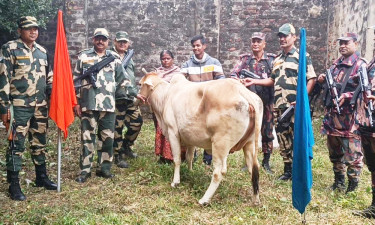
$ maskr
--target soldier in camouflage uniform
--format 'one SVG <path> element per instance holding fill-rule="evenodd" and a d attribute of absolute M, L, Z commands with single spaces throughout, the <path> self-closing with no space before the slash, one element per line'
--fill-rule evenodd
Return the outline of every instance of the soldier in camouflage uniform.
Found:
<path fill-rule="evenodd" d="M 368 168 L 371 173 L 372 189 L 372 201 L 371 205 L 367 208 L 361 211 L 354 212 L 355 215 L 363 216 L 369 218 L 375 218 L 375 129 L 374 122 L 375 116 L 373 111 L 372 114 L 373 125 L 370 124 L 369 118 L 370 116 L 367 109 L 368 105 L 368 101 L 371 100 L 374 105 L 375 97 L 375 56 L 368 65 L 367 70 L 369 81 L 371 85 L 371 95 L 367 96 L 366 95 L 367 99 L 361 94 L 357 100 L 355 116 L 355 123 L 359 125 L 359 129 L 353 131 L 361 135 L 362 149 L 364 153 L 364 160 Z"/>
<path fill-rule="evenodd" d="M 113 158 L 113 145 L 115 122 L 115 96 L 121 95 L 125 95 L 125 85 L 129 80 L 122 65 L 118 55 L 114 52 L 107 50 L 109 39 L 109 35 L 106 29 L 102 28 L 95 29 L 93 40 L 93 48 L 82 51 L 78 57 L 77 63 L 73 75 L 76 78 L 83 74 L 89 68 L 107 58 L 111 53 L 116 58 L 108 64 L 96 74 L 95 86 L 91 84 L 89 79 L 81 79 L 81 86 L 77 91 L 78 105 L 74 107 L 75 112 L 81 119 L 81 136 L 83 145 L 80 160 L 80 174 L 75 181 L 82 183 L 86 181 L 91 175 L 91 170 L 95 146 L 95 136 L 98 135 L 98 144 L 97 149 L 98 155 L 96 175 L 105 178 L 110 178 L 114 176 L 110 171 Z"/>
<path fill-rule="evenodd" d="M 286 122 L 278 122 L 277 120 L 288 107 L 295 105 L 296 97 L 296 88 L 298 76 L 299 53 L 297 49 L 294 45 L 296 38 L 295 29 L 292 25 L 287 23 L 281 26 L 278 33 L 279 41 L 282 51 L 274 60 L 271 78 L 261 79 L 245 79 L 245 86 L 253 85 L 274 86 L 275 91 L 274 108 L 277 138 L 280 145 L 280 153 L 283 158 L 284 164 L 284 173 L 279 178 L 279 180 L 292 180 L 292 163 L 293 157 L 294 115 Z M 307 90 L 309 94 L 312 91 L 316 81 L 316 75 L 312 64 L 311 57 L 307 53 Z"/>
<path fill-rule="evenodd" d="M 38 26 L 37 21 L 33 16 L 21 17 L 18 23 L 18 31 L 20 38 L 16 40 L 8 42 L 2 46 L 0 54 L 0 110 L 1 118 L 4 124 L 10 125 L 12 137 L 9 148 L 6 155 L 7 179 L 10 184 L 9 191 L 10 199 L 22 201 L 26 199 L 20 188 L 19 179 L 19 172 L 22 166 L 22 156 L 25 149 L 25 140 L 27 134 L 29 139 L 31 152 L 31 157 L 35 166 L 36 176 L 35 184 L 39 187 L 44 187 L 49 190 L 56 190 L 58 186 L 49 180 L 46 170 L 46 159 L 45 155 L 46 151 L 46 133 L 48 121 L 48 108 L 47 104 L 52 85 L 52 71 L 49 70 L 48 58 L 46 49 L 35 42 L 38 36 Z"/>
<path fill-rule="evenodd" d="M 359 84 L 358 72 L 361 65 L 366 63 L 360 56 L 357 51 L 358 41 L 358 36 L 354 33 L 347 33 L 338 39 L 339 43 L 339 51 L 342 56 L 336 60 L 330 68 L 333 79 L 337 84 L 337 90 L 339 97 L 339 105 L 341 109 L 341 114 L 338 113 L 328 90 L 325 104 L 325 116 L 322 124 L 321 133 L 327 135 L 327 144 L 330 159 L 333 164 L 333 169 L 335 178 L 331 190 L 345 190 L 345 170 L 347 166 L 347 175 L 349 180 L 349 184 L 346 191 L 347 193 L 353 191 L 357 188 L 363 164 L 362 160 L 363 156 L 361 149 L 361 144 L 360 137 L 353 131 L 357 130 L 354 120 L 354 110 L 350 103 L 354 92 Z M 322 84 L 326 78 L 326 74 L 321 74 L 317 80 Z"/>
<path fill-rule="evenodd" d="M 240 60 L 234 68 L 231 73 L 231 78 L 239 78 L 241 70 L 244 69 L 248 70 L 258 75 L 263 78 L 269 78 L 271 74 L 273 61 L 275 59 L 275 55 L 270 53 L 266 53 L 264 50 L 266 44 L 265 40 L 266 34 L 259 32 L 252 33 L 251 42 L 252 53 L 246 54 L 240 56 Z M 274 91 L 273 87 L 267 87 L 254 85 L 249 87 L 250 90 L 258 94 L 261 98 L 263 102 L 263 117 L 261 130 L 262 138 L 262 149 L 264 156 L 262 163 L 263 168 L 269 173 L 274 174 L 269 165 L 269 161 L 273 148 L 273 141 L 274 137 L 272 132 L 273 130 L 273 109 Z"/>
<path fill-rule="evenodd" d="M 127 168 L 128 166 L 124 156 L 131 158 L 136 158 L 137 154 L 132 151 L 131 147 L 134 143 L 137 137 L 140 132 L 143 121 L 140 108 L 138 104 L 135 104 L 136 97 L 138 92 L 138 88 L 135 79 L 135 67 L 134 62 L 131 58 L 128 64 L 125 69 L 130 78 L 131 83 L 131 87 L 128 88 L 128 94 L 123 98 L 116 98 L 116 118 L 115 127 L 114 146 L 115 162 L 118 167 L 123 168 Z M 121 62 L 127 55 L 130 42 L 127 32 L 121 31 L 116 33 L 116 37 L 114 43 L 113 50 L 120 55 Z M 123 134 L 124 125 L 126 126 L 127 130 L 124 139 Z"/>

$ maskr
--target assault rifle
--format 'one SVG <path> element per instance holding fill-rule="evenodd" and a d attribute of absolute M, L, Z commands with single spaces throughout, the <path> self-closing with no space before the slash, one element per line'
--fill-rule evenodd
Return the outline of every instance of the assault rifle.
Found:
<path fill-rule="evenodd" d="M 278 123 L 281 123 L 288 122 L 293 115 L 294 114 L 294 110 L 295 106 L 293 105 L 292 105 L 288 107 L 282 114 L 279 118 L 277 118 Z"/>
<path fill-rule="evenodd" d="M 82 81 L 82 80 L 87 78 L 89 82 L 88 84 L 84 85 L 78 84 L 80 85 L 75 85 L 75 88 L 79 88 L 84 86 L 91 85 L 95 88 L 97 88 L 96 83 L 96 76 L 99 71 L 113 61 L 115 58 L 112 54 L 108 54 L 110 55 L 101 61 L 88 68 L 88 69 L 83 72 L 83 74 L 73 80 L 74 84 L 75 83 L 78 81 Z"/>
<path fill-rule="evenodd" d="M 366 100 L 367 96 L 371 95 L 371 84 L 369 83 L 366 65 L 364 64 L 362 64 L 360 69 L 359 72 L 361 92 L 364 94 L 364 97 Z M 374 110 L 374 106 L 372 101 L 370 100 L 369 99 L 367 108 L 369 115 L 369 117 L 370 125 L 373 126 L 372 113 Z"/>
<path fill-rule="evenodd" d="M 339 98 L 337 88 L 337 86 L 333 79 L 331 72 L 328 68 L 326 74 L 326 80 L 325 78 L 327 85 L 329 92 L 330 90 L 331 98 L 333 99 L 336 109 L 339 115 L 341 112 L 339 104 Z"/>
<path fill-rule="evenodd" d="M 244 69 L 243 68 L 240 72 L 240 74 L 239 78 L 241 79 L 248 78 L 259 79 L 263 79 L 262 77 L 248 70 Z"/>
<path fill-rule="evenodd" d="M 130 61 L 134 54 L 134 50 L 132 49 L 130 49 L 127 53 L 127 55 L 123 58 L 122 63 L 122 67 L 123 65 L 124 69 L 127 69 L 128 65 L 129 65 Z"/>

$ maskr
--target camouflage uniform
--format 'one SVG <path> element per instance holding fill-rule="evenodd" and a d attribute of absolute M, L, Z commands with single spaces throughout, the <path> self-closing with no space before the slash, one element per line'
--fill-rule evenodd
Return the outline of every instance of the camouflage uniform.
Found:
<path fill-rule="evenodd" d="M 14 121 L 12 126 L 16 129 L 13 143 L 9 149 L 6 156 L 7 170 L 12 171 L 20 171 L 22 164 L 22 155 L 25 149 L 25 140 L 27 134 L 29 139 L 31 152 L 31 157 L 35 165 L 41 165 L 45 164 L 45 157 L 46 133 L 48 121 L 48 113 L 47 104 L 48 98 L 47 93 L 52 88 L 52 73 L 49 69 L 46 49 L 34 42 L 34 46 L 31 50 L 21 39 L 18 39 L 4 44 L 1 49 L 0 58 L 2 58 L 0 65 L 0 114 L 6 114 L 11 105 L 13 108 Z"/>
<path fill-rule="evenodd" d="M 96 84 L 97 88 L 94 88 L 86 78 L 81 81 L 83 86 L 77 90 L 77 99 L 82 111 L 81 120 L 81 136 L 83 145 L 80 160 L 80 166 L 81 174 L 90 173 L 92 165 L 95 145 L 95 136 L 98 135 L 98 161 L 99 166 L 98 171 L 109 171 L 111 167 L 111 163 L 113 159 L 113 143 L 115 123 L 115 97 L 119 95 L 126 95 L 125 85 L 129 79 L 126 74 L 122 66 L 118 55 L 114 52 L 107 50 L 105 56 L 99 57 L 93 48 L 82 51 L 78 57 L 77 63 L 73 75 L 75 79 L 82 74 L 85 70 L 101 61 L 110 54 L 114 55 L 116 59 L 100 70 L 96 76 L 97 79 Z"/>
<path fill-rule="evenodd" d="M 345 175 L 345 167 L 348 166 L 347 173 L 349 180 L 358 180 L 363 166 L 362 160 L 363 156 L 361 149 L 361 144 L 360 137 L 356 134 L 357 126 L 354 122 L 354 110 L 350 103 L 352 97 L 355 90 L 359 84 L 358 70 L 362 64 L 367 63 L 361 59 L 359 53 L 357 52 L 345 59 L 343 56 L 337 59 L 330 68 L 333 79 L 338 85 L 337 90 L 341 97 L 345 98 L 345 102 L 341 107 L 341 114 L 336 113 L 336 109 L 329 97 L 325 107 L 325 114 L 322 125 L 321 133 L 327 135 L 327 143 L 330 159 L 333 164 L 333 170 L 336 176 L 341 176 Z M 341 86 L 345 86 L 343 91 Z"/>
<path fill-rule="evenodd" d="M 353 133 L 360 135 L 361 139 L 364 156 L 364 160 L 368 168 L 371 173 L 372 179 L 372 189 L 375 190 L 375 128 L 370 125 L 369 119 L 369 115 L 367 109 L 365 108 L 365 104 L 368 101 L 364 101 L 362 95 L 360 95 L 356 102 L 355 121 L 356 124 L 359 125 L 359 129 L 352 129 Z M 368 73 L 368 77 L 372 87 L 371 94 L 375 96 L 375 57 L 368 65 L 367 69 Z M 374 111 L 373 113 L 373 119 L 374 117 Z"/>
<path fill-rule="evenodd" d="M 275 94 L 274 104 L 276 129 L 277 138 L 280 145 L 280 154 L 283 158 L 284 163 L 292 163 L 293 156 L 294 116 L 291 117 L 290 123 L 286 124 L 278 123 L 276 119 L 291 105 L 291 103 L 296 101 L 296 94 L 298 74 L 299 56 L 299 51 L 295 47 L 287 53 L 282 52 L 274 61 L 271 78 L 274 82 Z M 307 80 L 316 78 L 316 74 L 312 65 L 312 61 L 310 56 L 307 52 Z"/>
<path fill-rule="evenodd" d="M 250 86 L 249 89 L 257 94 L 262 99 L 263 103 L 263 117 L 261 130 L 262 140 L 262 149 L 263 153 L 272 153 L 273 147 L 273 141 L 274 137 L 272 132 L 273 130 L 273 115 L 274 87 L 267 87 L 256 85 L 254 86 Z M 263 56 L 258 63 L 256 59 L 252 54 L 246 54 L 240 56 L 240 60 L 234 68 L 231 73 L 231 77 L 239 77 L 240 73 L 242 69 L 246 69 L 264 78 L 269 78 L 272 71 L 272 65 L 275 58 L 274 54 L 264 52 Z"/>
<path fill-rule="evenodd" d="M 131 83 L 131 87 L 128 88 L 128 94 L 120 98 L 116 98 L 116 120 L 115 125 L 114 146 L 115 155 L 133 145 L 137 137 L 140 132 L 143 121 L 140 108 L 138 104 L 134 104 L 138 91 L 138 87 L 135 80 L 135 65 L 133 60 L 131 59 L 126 69 L 126 71 L 129 76 Z M 125 125 L 127 129 L 124 139 L 123 136 L 123 131 Z M 114 46 L 112 50 L 116 52 Z"/>

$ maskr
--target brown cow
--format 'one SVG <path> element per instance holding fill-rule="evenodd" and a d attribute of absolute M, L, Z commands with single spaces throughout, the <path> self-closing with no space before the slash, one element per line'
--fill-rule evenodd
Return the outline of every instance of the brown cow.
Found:
<path fill-rule="evenodd" d="M 191 170 L 195 146 L 209 150 L 213 157 L 213 175 L 210 185 L 205 194 L 199 201 L 200 204 L 208 204 L 227 171 L 227 159 L 228 153 L 243 149 L 248 170 L 252 177 L 253 193 L 253 202 L 256 206 L 260 203 L 259 196 L 259 167 L 257 156 L 256 144 L 259 136 L 263 111 L 262 100 L 255 94 L 246 89 L 239 81 L 232 79 L 224 79 L 198 83 L 190 82 L 182 75 L 176 75 L 172 78 L 171 83 L 167 83 L 158 77 L 156 73 L 148 73 L 140 81 L 141 86 L 140 93 L 147 100 L 156 116 L 165 136 L 169 139 L 171 145 L 175 167 L 173 181 L 170 186 L 174 187 L 180 183 L 181 146 L 189 147 L 186 154 L 189 169 Z"/>

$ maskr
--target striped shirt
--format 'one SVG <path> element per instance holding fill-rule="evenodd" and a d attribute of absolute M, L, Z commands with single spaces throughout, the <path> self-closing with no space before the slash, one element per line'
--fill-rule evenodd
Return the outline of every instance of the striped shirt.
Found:
<path fill-rule="evenodd" d="M 202 59 L 201 60 L 197 59 L 194 55 L 187 61 L 185 63 L 184 62 L 180 71 L 182 73 L 186 76 L 189 81 L 196 82 L 201 82 L 225 78 L 222 67 L 219 61 L 205 53 Z"/>

